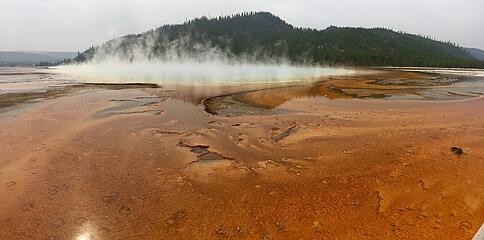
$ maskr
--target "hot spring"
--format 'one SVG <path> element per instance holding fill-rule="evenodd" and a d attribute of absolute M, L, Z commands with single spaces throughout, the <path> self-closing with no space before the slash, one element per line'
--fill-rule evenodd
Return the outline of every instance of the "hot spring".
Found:
<path fill-rule="evenodd" d="M 333 76 L 351 75 L 357 71 L 346 68 L 342 68 L 280 64 L 234 63 L 230 63 L 219 61 L 202 62 L 192 61 L 177 62 L 147 61 L 130 62 L 114 61 L 103 61 L 105 62 L 79 64 L 62 66 L 55 69 L 59 72 L 67 74 L 79 81 L 93 83 L 148 83 L 162 85 L 166 84 L 187 85 L 223 85 L 279 83 L 309 82 L 318 80 L 322 77 Z"/>

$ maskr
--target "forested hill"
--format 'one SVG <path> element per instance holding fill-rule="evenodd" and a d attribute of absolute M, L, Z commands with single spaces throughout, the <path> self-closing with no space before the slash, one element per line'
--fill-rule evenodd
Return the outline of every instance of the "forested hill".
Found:
<path fill-rule="evenodd" d="M 233 59 L 250 57 L 256 60 L 279 59 L 287 59 L 292 62 L 297 63 L 367 66 L 424 66 L 447 67 L 465 67 L 484 68 L 484 62 L 476 59 L 465 50 L 453 43 L 438 41 L 425 37 L 380 28 L 364 29 L 366 28 L 332 27 L 322 30 L 293 27 L 278 17 L 266 12 L 256 12 L 213 18 L 199 18 L 175 25 L 167 25 L 136 35 L 128 35 L 108 42 L 100 46 L 90 48 L 74 59 L 78 61 L 85 61 L 97 56 L 115 55 L 128 60 L 134 59 L 140 54 L 150 58 L 161 58 L 182 57 L 201 58 L 206 57 L 208 53 L 221 52 L 227 57 Z"/>

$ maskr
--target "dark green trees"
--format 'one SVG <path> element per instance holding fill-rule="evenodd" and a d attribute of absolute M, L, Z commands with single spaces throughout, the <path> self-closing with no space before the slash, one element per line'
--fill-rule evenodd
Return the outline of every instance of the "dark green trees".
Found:
<path fill-rule="evenodd" d="M 253 60 L 284 59 L 294 63 L 302 63 L 336 65 L 373 66 L 415 66 L 484 68 L 484 62 L 473 58 L 469 53 L 454 43 L 437 41 L 427 37 L 414 35 L 382 28 L 365 29 L 361 28 L 336 27 L 332 26 L 324 30 L 319 30 L 293 27 L 282 20 L 278 17 L 266 12 L 252 12 L 214 18 L 201 17 L 178 25 L 167 25 L 136 35 L 130 35 L 110 41 L 98 47 L 91 47 L 74 59 L 78 61 L 87 61 L 97 54 L 105 56 L 111 54 L 127 60 L 135 59 L 137 54 L 141 54 L 148 58 L 165 58 L 180 57 L 201 58 L 209 51 L 215 49 L 229 59 L 236 59 L 249 57 Z"/>

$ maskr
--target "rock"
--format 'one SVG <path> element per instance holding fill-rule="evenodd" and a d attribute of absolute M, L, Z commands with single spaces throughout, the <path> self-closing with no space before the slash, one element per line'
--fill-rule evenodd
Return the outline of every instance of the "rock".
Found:
<path fill-rule="evenodd" d="M 460 157 L 461 155 L 465 154 L 462 148 L 461 148 L 454 146 L 452 147 L 451 148 L 451 152 Z"/>

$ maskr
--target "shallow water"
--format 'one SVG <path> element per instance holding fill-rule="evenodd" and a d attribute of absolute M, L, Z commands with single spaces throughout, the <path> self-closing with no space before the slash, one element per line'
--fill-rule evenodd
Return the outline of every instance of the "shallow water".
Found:
<path fill-rule="evenodd" d="M 58 88 L 64 86 L 70 85 L 75 83 L 75 81 L 62 79 L 54 75 L 51 70 L 45 69 L 17 68 L 12 68 L 0 67 L 0 94 L 13 93 L 38 92 L 44 92 L 50 89 Z"/>
<path fill-rule="evenodd" d="M 365 99 L 443 101 L 441 100 L 457 100 L 478 97 L 484 94 L 484 77 L 480 76 L 478 71 L 411 69 L 383 71 L 379 70 L 357 70 L 305 67 L 290 67 L 284 70 L 284 66 L 270 66 L 246 65 L 237 70 L 234 66 L 224 66 L 221 71 L 214 74 L 216 65 L 212 64 L 194 69 L 187 68 L 187 73 L 171 81 L 167 81 L 166 77 L 181 71 L 180 65 L 168 72 L 167 68 L 158 69 L 151 65 L 122 71 L 118 73 L 125 77 L 119 79 L 110 77 L 109 67 L 101 82 L 103 84 L 113 82 L 124 83 L 132 81 L 144 84 L 149 82 L 166 83 L 161 85 L 162 90 L 146 90 L 148 95 L 178 99 L 197 105 L 202 103 L 204 108 L 208 113 L 223 115 L 257 115 L 285 113 L 286 109 L 276 107 L 291 100 L 309 97 L 321 97 L 327 99 L 345 99 L 350 98 Z M 58 96 L 74 89 L 97 88 L 120 89 L 127 88 L 132 85 L 88 85 L 86 81 L 92 80 L 99 66 L 66 66 L 64 70 L 69 68 L 73 75 L 59 74 L 59 69 L 42 69 L 4 68 L 0 69 L 0 106 L 10 106 L 16 101 L 30 101 L 34 99 L 50 98 Z M 137 80 L 131 75 L 150 66 L 154 68 Z M 119 103 L 119 107 L 148 103 L 139 101 Z M 116 112 L 115 106 L 112 111 L 98 114 L 128 114 L 122 111 Z M 212 75 L 214 79 L 207 82 L 203 79 Z M 75 77 L 82 72 L 84 79 Z M 226 83 L 219 84 L 226 75 Z M 160 73 L 169 75 L 158 78 Z M 143 84 L 134 87 L 144 88 Z M 118 66 L 112 66 L 112 71 Z"/>
<path fill-rule="evenodd" d="M 326 99 L 366 99 L 399 100 L 442 101 L 460 100 L 480 97 L 484 92 L 484 77 L 475 76 L 437 75 L 432 75 L 421 73 L 389 72 L 381 72 L 383 73 L 369 75 L 325 78 L 318 82 L 300 85 L 270 88 L 207 98 L 204 102 L 206 110 L 212 114 L 227 115 L 241 115 L 278 114 L 286 110 L 277 107 L 291 100 L 312 97 L 320 97 Z"/>

